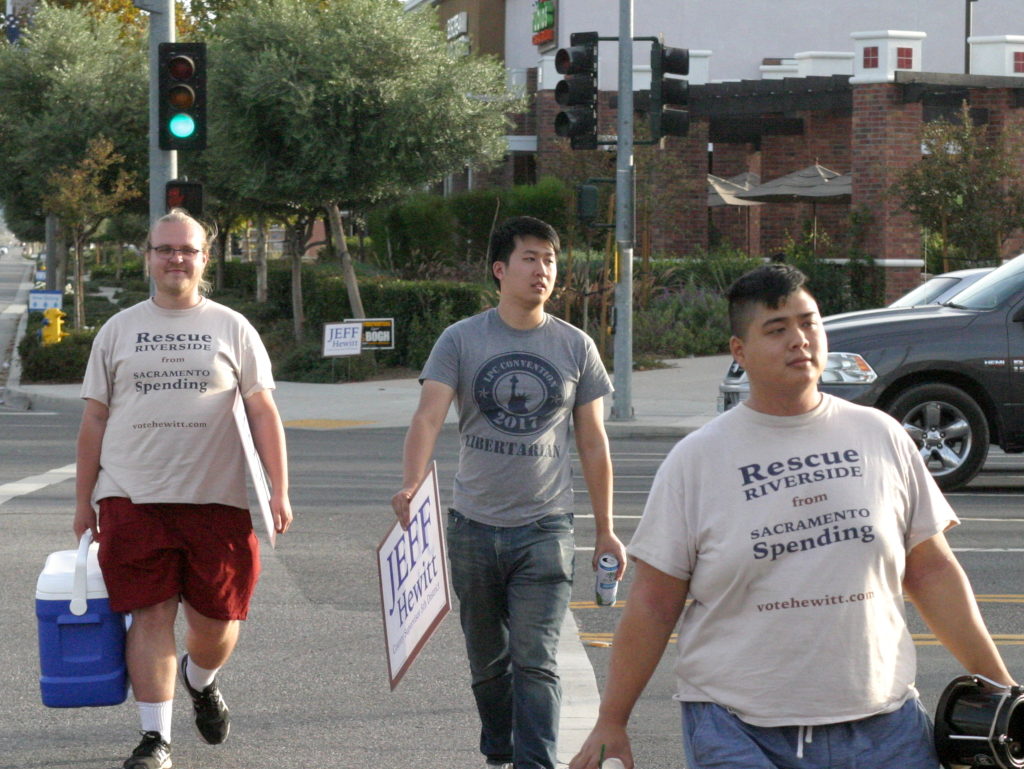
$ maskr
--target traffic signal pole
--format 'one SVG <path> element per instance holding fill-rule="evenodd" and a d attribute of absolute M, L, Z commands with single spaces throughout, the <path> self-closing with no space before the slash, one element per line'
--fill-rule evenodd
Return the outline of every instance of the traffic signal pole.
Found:
<path fill-rule="evenodd" d="M 632 403 L 633 323 L 634 172 L 633 51 L 633 0 L 620 0 L 619 37 L 616 190 L 616 236 L 619 274 L 615 292 L 615 317 L 613 359 L 614 390 L 610 421 L 631 421 L 635 418 Z"/>
<path fill-rule="evenodd" d="M 134 5 L 149 13 L 149 218 L 151 223 L 165 214 L 166 184 L 177 177 L 177 153 L 172 150 L 161 150 L 159 146 L 159 89 L 158 85 L 159 69 L 159 44 L 166 42 L 174 42 L 176 38 L 174 0 L 134 0 Z"/>

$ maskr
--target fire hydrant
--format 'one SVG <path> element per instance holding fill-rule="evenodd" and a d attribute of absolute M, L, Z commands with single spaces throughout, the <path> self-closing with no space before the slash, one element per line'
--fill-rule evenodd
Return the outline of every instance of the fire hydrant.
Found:
<path fill-rule="evenodd" d="M 59 343 L 64 337 L 70 334 L 62 329 L 63 321 L 67 314 L 57 308 L 49 308 L 43 311 L 44 320 L 41 332 L 43 345 L 49 345 Z"/>

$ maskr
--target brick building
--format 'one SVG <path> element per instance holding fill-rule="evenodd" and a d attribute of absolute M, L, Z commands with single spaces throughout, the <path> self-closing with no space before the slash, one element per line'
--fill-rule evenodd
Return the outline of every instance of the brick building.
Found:
<path fill-rule="evenodd" d="M 833 240 L 843 239 L 855 210 L 864 222 L 862 247 L 886 267 L 887 294 L 894 297 L 919 281 L 923 264 L 920 231 L 887 192 L 901 171 L 921 159 L 919 132 L 925 122 L 957 112 L 966 99 L 977 122 L 998 127 L 1024 121 L 1024 36 L 1001 34 L 970 35 L 970 15 L 964 30 L 963 2 L 909 0 L 898 6 L 866 0 L 812 11 L 840 16 L 847 22 L 924 22 L 925 31 L 858 32 L 854 26 L 813 35 L 814 19 L 804 19 L 807 26 L 778 24 L 787 15 L 813 12 L 797 0 L 782 0 L 772 6 L 770 27 L 835 48 L 798 52 L 789 56 L 765 56 L 763 39 L 716 40 L 694 34 L 677 17 L 700 14 L 702 4 L 687 0 L 636 0 L 635 36 L 664 31 L 666 44 L 691 46 L 690 134 L 636 150 L 638 247 L 654 254 L 687 255 L 722 241 L 759 255 L 773 255 L 811 223 Z M 561 109 L 554 101 L 554 49 L 568 44 L 569 32 L 596 28 L 602 36 L 615 36 L 615 18 L 607 18 L 610 9 L 574 0 L 530 0 L 530 38 L 523 33 L 525 3 L 514 0 L 409 0 L 409 6 L 433 4 L 450 33 L 471 29 L 474 16 L 504 26 L 504 49 L 498 52 L 498 36 L 464 34 L 465 50 L 503 56 L 510 71 L 510 84 L 533 95 L 531 111 L 516 118 L 505 164 L 496 170 L 470 172 L 449 182 L 448 189 L 529 182 L 550 174 L 574 183 L 591 176 L 610 176 L 615 154 L 604 150 L 572 152 L 553 132 L 554 115 Z M 850 194 L 833 200 L 708 208 L 708 176 L 771 180 L 815 163 L 850 177 Z M 599 134 L 614 134 L 615 43 L 601 43 Z M 648 88 L 647 48 L 637 43 L 634 53 L 634 89 Z M 1000 9 L 999 25 L 1024 32 L 1024 11 L 1016 4 Z M 712 81 L 722 61 L 724 74 L 739 74 L 738 80 Z M 991 17 L 984 32 L 1003 31 Z M 694 48 L 691 37 L 710 46 L 708 50 Z M 451 22 L 456 3 L 463 21 Z"/>

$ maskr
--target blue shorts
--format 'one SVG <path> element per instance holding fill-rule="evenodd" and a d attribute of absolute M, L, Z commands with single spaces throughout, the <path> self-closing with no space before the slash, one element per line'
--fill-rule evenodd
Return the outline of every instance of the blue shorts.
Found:
<path fill-rule="evenodd" d="M 814 726 L 759 727 L 745 723 L 722 706 L 703 702 L 683 702 L 683 740 L 687 769 L 939 769 L 939 762 L 934 748 L 931 721 L 916 697 L 894 712 L 854 721 Z"/>

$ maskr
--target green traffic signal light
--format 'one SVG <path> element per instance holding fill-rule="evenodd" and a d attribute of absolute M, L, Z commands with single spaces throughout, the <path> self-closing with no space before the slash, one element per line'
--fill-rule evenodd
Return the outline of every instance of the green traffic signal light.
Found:
<path fill-rule="evenodd" d="M 179 113 L 171 118 L 168 125 L 168 129 L 171 135 L 179 139 L 186 139 L 190 137 L 195 133 L 196 127 L 194 119 L 187 114 Z"/>
<path fill-rule="evenodd" d="M 206 89 L 206 43 L 180 43 L 162 42 L 158 48 L 158 145 L 161 150 L 201 150 L 207 146 Z"/>

